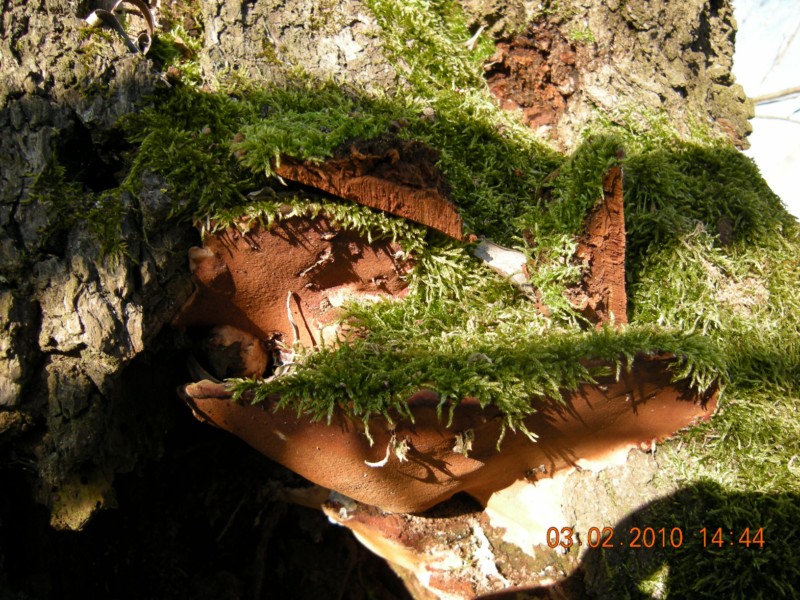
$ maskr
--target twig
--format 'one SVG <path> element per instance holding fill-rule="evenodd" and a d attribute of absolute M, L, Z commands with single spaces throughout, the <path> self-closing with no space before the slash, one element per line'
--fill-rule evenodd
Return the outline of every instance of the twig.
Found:
<path fill-rule="evenodd" d="M 767 115 L 756 115 L 752 118 L 761 119 L 777 120 L 784 121 L 800 125 L 800 121 L 791 119 L 787 117 L 783 117 Z"/>
<path fill-rule="evenodd" d="M 288 319 L 292 327 L 294 337 L 292 347 L 299 341 L 299 330 L 292 314 L 291 307 L 291 302 L 293 294 L 291 291 L 287 291 L 286 304 L 286 308 Z"/>
<path fill-rule="evenodd" d="M 752 99 L 755 104 L 762 104 L 781 99 L 785 97 L 800 93 L 800 86 L 794 87 L 752 98 Z"/>

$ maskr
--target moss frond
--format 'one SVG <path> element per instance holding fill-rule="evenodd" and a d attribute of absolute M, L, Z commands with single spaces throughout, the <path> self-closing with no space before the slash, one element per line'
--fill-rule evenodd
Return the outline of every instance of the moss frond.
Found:
<path fill-rule="evenodd" d="M 384 32 L 383 40 L 385 49 L 406 81 L 422 95 L 426 95 L 432 89 L 473 88 L 484 85 L 481 70 L 482 61 L 491 53 L 491 43 L 482 39 L 473 51 L 464 44 L 471 36 L 456 2 L 452 0 L 404 0 L 400 1 L 368 0 L 368 4 Z"/>
<path fill-rule="evenodd" d="M 269 228 L 276 222 L 294 217 L 303 217 L 314 218 L 320 215 L 326 215 L 336 225 L 345 229 L 357 232 L 370 242 L 385 238 L 399 244 L 406 254 L 414 254 L 425 249 L 425 235 L 424 228 L 403 219 L 357 204 L 334 200 L 324 201 L 313 201 L 300 196 L 270 200 L 258 200 L 228 209 L 216 210 L 213 221 L 209 220 L 203 233 L 214 233 L 232 227 L 245 231 L 256 225 Z"/>
<path fill-rule="evenodd" d="M 40 236 L 37 252 L 48 245 L 53 237 L 62 234 L 79 225 L 86 228 L 100 243 L 100 254 L 115 259 L 126 251 L 127 246 L 123 236 L 124 219 L 130 214 L 130 207 L 126 197 L 114 189 L 101 192 L 93 192 L 85 188 L 82 182 L 70 180 L 67 170 L 53 157 L 48 162 L 43 170 L 34 177 L 31 191 L 25 202 L 42 204 L 48 209 L 48 221 L 39 232 Z"/>
<path fill-rule="evenodd" d="M 466 397 L 476 398 L 482 406 L 495 406 L 506 416 L 510 426 L 524 427 L 523 419 L 536 411 L 541 402 L 561 398 L 562 390 L 572 390 L 630 364 L 636 355 L 670 352 L 680 358 L 674 378 L 690 377 L 697 386 L 709 386 L 724 365 L 719 352 L 706 338 L 644 328 L 631 328 L 620 334 L 610 330 L 548 334 L 535 329 L 519 328 L 513 337 L 501 337 L 491 330 L 473 331 L 464 336 L 449 330 L 436 330 L 436 315 L 430 315 L 425 335 L 382 343 L 370 336 L 332 349 L 328 348 L 309 354 L 292 374 L 264 383 L 242 380 L 236 382 L 235 393 L 255 392 L 255 402 L 279 393 L 279 406 L 290 406 L 317 419 L 337 411 L 365 421 L 371 416 L 398 414 L 412 419 L 404 401 L 421 388 L 439 393 L 441 410 L 451 412 Z M 604 361 L 601 367 L 585 367 L 593 360 Z"/>

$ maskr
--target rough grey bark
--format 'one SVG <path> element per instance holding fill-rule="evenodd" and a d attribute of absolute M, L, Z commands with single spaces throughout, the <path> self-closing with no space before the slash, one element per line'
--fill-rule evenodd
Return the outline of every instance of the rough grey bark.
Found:
<path fill-rule="evenodd" d="M 0 401 L 1 412 L 0 446 L 29 430 L 25 443 L 14 448 L 35 468 L 42 487 L 41 499 L 49 504 L 50 491 L 78 473 L 95 472 L 112 481 L 114 472 L 132 469 L 140 454 L 157 454 L 158 446 L 133 440 L 153 441 L 149 433 L 165 408 L 155 405 L 144 420 L 132 419 L 123 408 L 125 368 L 151 345 L 191 292 L 185 251 L 197 238 L 191 227 L 168 222 L 171 199 L 160 192 L 161 182 L 148 176 L 138 197 L 127 197 L 139 218 L 128 218 L 123 228 L 127 249 L 121 260 L 103 255 L 83 222 L 56 236 L 46 235 L 59 218 L 47 204 L 30 200 L 35 179 L 54 159 L 66 167 L 65 180 L 82 184 L 88 192 L 118 185 L 121 180 L 119 117 L 135 112 L 137 103 L 165 79 L 149 60 L 129 53 L 118 36 L 85 31 L 82 19 L 92 4 L 50 0 L 36 3 L 8 2 L 3 5 L 1 50 L 3 77 L 0 83 L 0 160 L 3 166 L 0 199 Z M 260 85 L 283 81 L 287 68 L 301 68 L 313 78 L 332 79 L 373 90 L 390 88 L 396 74 L 380 52 L 375 19 L 361 3 L 200 2 L 206 45 L 199 62 L 209 83 L 235 72 Z M 130 422 L 126 440 L 112 434 L 114 418 Z M 159 391 L 161 399 L 173 397 L 171 387 Z"/>
<path fill-rule="evenodd" d="M 123 257 L 106 257 L 85 223 L 77 222 L 69 231 L 51 234 L 60 224 L 50 205 L 30 199 L 35 179 L 55 159 L 66 167 L 65 179 L 83 185 L 88 192 L 119 184 L 120 132 L 114 129 L 119 118 L 134 111 L 137 102 L 152 89 L 159 76 L 148 61 L 128 54 L 118 40 L 96 40 L 84 34 L 80 17 L 86 9 L 69 2 L 17 3 L 5 3 L 2 21 L 3 78 L 0 87 L 0 160 L 3 165 L 0 222 L 3 234 L 0 240 L 0 398 L 4 423 L 0 443 L 29 430 L 13 451 L 38 472 L 41 501 L 51 503 L 51 490 L 78 473 L 100 473 L 110 482 L 115 471 L 132 469 L 139 454 L 154 454 L 161 442 L 150 433 L 160 418 L 134 420 L 123 383 L 125 367 L 151 343 L 192 289 L 183 257 L 193 235 L 188 229 L 165 225 L 171 201 L 158 192 L 160 182 L 152 178 L 144 182 L 145 193 L 134 199 L 139 219 L 129 217 L 122 226 L 128 249 Z M 131 423 L 128 439 L 116 435 L 115 426 L 122 421 Z"/>
<path fill-rule="evenodd" d="M 202 3 L 203 19 L 205 23 L 205 47 L 200 61 L 205 78 L 212 81 L 222 73 L 232 69 L 255 84 L 283 81 L 288 70 L 301 70 L 307 77 L 344 83 L 369 92 L 392 91 L 396 74 L 383 53 L 379 35 L 380 29 L 375 18 L 362 1 L 334 2 L 295 2 L 279 0 L 241 3 L 230 0 L 214 0 Z"/>

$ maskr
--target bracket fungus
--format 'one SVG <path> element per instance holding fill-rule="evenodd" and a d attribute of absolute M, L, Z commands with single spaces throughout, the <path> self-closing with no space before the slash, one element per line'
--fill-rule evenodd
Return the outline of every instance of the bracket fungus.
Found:
<path fill-rule="evenodd" d="M 274 352 L 280 346 L 290 350 L 296 342 L 308 348 L 331 343 L 338 337 L 336 322 L 343 304 L 350 299 L 373 299 L 402 296 L 408 284 L 401 278 L 412 266 L 396 244 L 386 240 L 369 242 L 356 233 L 334 225 L 329 218 L 321 215 L 314 218 L 290 217 L 268 228 L 257 226 L 245 229 L 231 227 L 218 234 L 206 236 L 204 247 L 190 250 L 190 267 L 198 288 L 173 323 L 179 327 L 231 327 L 260 339 Z M 262 376 L 263 371 L 240 372 L 239 376 Z"/>
<path fill-rule="evenodd" d="M 633 448 L 648 448 L 685 427 L 710 417 L 716 407 L 717 385 L 698 391 L 688 378 L 675 380 L 676 356 L 658 351 L 635 353 L 613 364 L 587 356 L 577 361 L 588 370 L 606 366 L 605 374 L 545 398 L 530 399 L 534 408 L 511 427 L 501 408 L 475 397 L 462 397 L 446 419 L 442 415 L 442 398 L 423 381 L 407 399 L 404 411 L 382 411 L 357 419 L 336 408 L 326 418 L 301 412 L 273 393 L 255 404 L 249 390 L 236 399 L 232 384 L 206 378 L 181 387 L 180 393 L 198 418 L 229 431 L 269 457 L 316 484 L 362 504 L 393 513 L 421 513 L 463 491 L 498 511 L 505 492 L 520 484 L 538 484 L 585 464 L 595 464 Z M 371 240 L 337 225 L 322 213 L 316 217 L 290 216 L 269 228 L 259 226 L 244 232 L 234 227 L 206 236 L 203 248 L 192 250 L 191 263 L 198 290 L 174 323 L 182 327 L 215 327 L 211 337 L 220 345 L 220 327 L 235 328 L 232 338 L 238 349 L 254 347 L 243 336 L 250 335 L 274 353 L 271 379 L 281 378 L 294 356 L 290 351 L 296 343 L 312 351 L 315 347 L 349 343 L 359 332 L 336 329 L 344 298 L 403 298 L 414 259 L 386 240 Z M 377 149 L 353 144 L 348 150 L 323 163 L 309 164 L 283 159 L 277 173 L 302 184 L 411 219 L 461 241 L 461 221 L 445 194 L 437 172 L 430 175 L 435 184 L 423 187 L 396 176 L 409 170 L 403 162 L 410 146 Z M 624 267 L 625 241 L 621 168 L 615 165 L 604 177 L 603 195 L 587 218 L 574 260 L 584 266 L 580 285 L 566 292 L 570 303 L 598 327 L 619 328 L 627 322 Z M 477 257 L 523 291 L 526 303 L 537 296 L 527 280 L 526 258 L 520 253 L 483 241 L 474 250 Z M 407 557 L 415 554 L 389 540 L 364 542 L 391 560 L 395 550 Z M 342 517 L 338 508 L 332 518 L 368 538 L 368 526 L 356 519 Z M 264 373 L 243 369 L 239 376 L 262 377 Z M 319 506 L 322 497 L 315 493 L 311 504 Z"/>
<path fill-rule="evenodd" d="M 319 163 L 283 158 L 275 169 L 279 176 L 367 206 L 399 216 L 424 225 L 456 239 L 462 239 L 462 220 L 455 207 L 447 198 L 448 186 L 435 164 L 439 154 L 433 149 L 416 141 L 401 141 L 388 135 L 371 141 L 356 141 L 337 151 L 332 159 Z"/>
<path fill-rule="evenodd" d="M 574 467 L 582 461 L 599 461 L 623 449 L 650 445 L 652 440 L 660 441 L 684 427 L 710 415 L 715 405 L 715 393 L 698 394 L 685 384 L 671 382 L 670 356 L 642 357 L 636 359 L 631 370 L 585 386 L 556 402 L 544 403 L 535 414 L 525 420 L 525 426 L 538 436 L 534 443 L 523 432 L 507 433 L 499 451 L 497 445 L 503 417 L 497 409 L 481 408 L 476 399 L 463 399 L 449 425 L 437 416 L 438 397 L 430 392 L 421 391 L 408 400 L 415 422 L 402 419 L 391 425 L 384 417 L 373 417 L 368 424 L 373 444 L 366 437 L 362 423 L 335 414 L 330 424 L 299 415 L 295 410 L 276 408 L 273 401 L 256 405 L 233 401 L 231 389 L 223 383 L 203 381 L 185 386 L 182 393 L 198 417 L 231 432 L 267 456 L 316 483 L 354 499 L 392 512 L 417 513 L 464 491 L 486 504 L 492 495 L 519 480 L 543 478 Z M 406 440 L 408 448 L 402 459 L 392 453 L 381 468 L 369 466 L 383 460 L 393 440 Z M 471 430 L 473 446 L 466 456 L 458 450 L 458 439 Z"/>

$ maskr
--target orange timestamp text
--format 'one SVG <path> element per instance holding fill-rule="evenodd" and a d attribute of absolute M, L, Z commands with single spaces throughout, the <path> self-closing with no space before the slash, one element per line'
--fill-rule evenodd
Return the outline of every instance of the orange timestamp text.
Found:
<path fill-rule="evenodd" d="M 570 527 L 551 527 L 547 531 L 546 540 L 548 547 L 568 549 L 574 546 L 586 546 L 590 548 L 603 548 L 607 549 L 623 547 L 632 548 L 680 548 L 684 543 L 686 536 L 683 529 L 679 527 L 666 528 L 640 527 L 630 527 L 625 534 L 621 534 L 611 527 L 591 527 L 583 534 Z M 752 546 L 763 548 L 765 541 L 763 528 L 745 528 L 739 532 L 719 527 L 715 529 L 704 528 L 697 530 L 692 530 L 690 535 L 696 535 L 704 547 L 743 546 L 748 548 Z"/>

